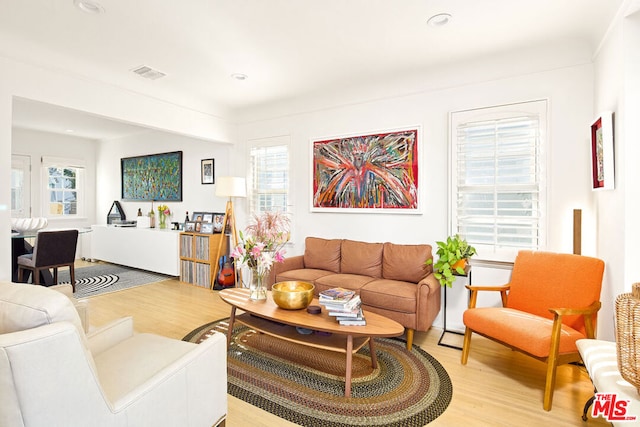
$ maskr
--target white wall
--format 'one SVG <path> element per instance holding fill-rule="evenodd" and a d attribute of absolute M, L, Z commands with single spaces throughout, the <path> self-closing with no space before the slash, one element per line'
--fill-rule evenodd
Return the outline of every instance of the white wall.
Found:
<path fill-rule="evenodd" d="M 539 99 L 549 99 L 549 137 L 547 143 L 549 161 L 548 246 L 548 250 L 572 252 L 572 228 L 570 224 L 573 208 L 591 206 L 589 125 L 593 115 L 593 70 L 590 64 L 558 68 L 514 77 L 491 80 L 457 86 L 455 81 L 449 81 L 443 89 L 302 113 L 240 124 L 239 140 L 246 145 L 250 140 L 279 135 L 291 135 L 292 195 L 295 242 L 289 253 L 302 253 L 306 236 L 335 237 L 369 241 L 390 241 L 398 243 L 430 243 L 446 238 L 448 227 L 447 203 L 448 155 L 448 115 L 451 111 Z M 423 213 L 419 215 L 387 214 L 310 213 L 310 141 L 316 138 L 396 128 L 413 125 L 422 126 L 422 140 L 419 145 L 420 165 L 420 192 Z M 594 237 L 586 229 L 584 254 L 595 254 Z"/>
<path fill-rule="evenodd" d="M 97 141 L 78 137 L 24 129 L 14 128 L 12 134 L 12 154 L 26 155 L 30 157 L 32 169 L 31 176 L 32 183 L 31 190 L 31 197 L 32 217 L 47 216 L 43 209 L 43 172 L 41 166 L 41 156 L 47 156 L 76 159 L 85 161 L 85 171 L 83 176 L 85 195 L 82 217 L 71 221 L 67 219 L 50 219 L 49 224 L 53 227 L 84 227 L 95 223 L 96 153 Z"/>
<path fill-rule="evenodd" d="M 121 202 L 120 158 L 174 151 L 183 151 L 183 202 L 165 202 L 173 213 L 169 221 L 184 222 L 186 210 L 191 214 L 195 211 L 224 212 L 226 200 L 215 196 L 215 184 L 201 184 L 200 165 L 202 159 L 215 159 L 215 177 L 230 175 L 229 162 L 231 145 L 200 140 L 183 136 L 153 131 L 122 138 L 100 141 L 97 156 L 97 213 L 96 223 L 101 224 L 106 223 L 107 214 L 114 200 L 119 200 L 128 219 L 135 219 L 139 207 L 145 215 L 151 208 L 151 202 Z M 156 202 L 153 209 L 157 209 L 158 203 Z"/>
<path fill-rule="evenodd" d="M 173 133 L 214 141 L 235 142 L 235 125 L 229 121 L 207 112 L 189 106 L 166 102 L 153 97 L 120 88 L 114 85 L 91 80 L 58 70 L 53 63 L 51 68 L 43 68 L 0 57 L 0 154 L 0 226 L 0 280 L 8 280 L 10 276 L 10 177 L 12 144 L 11 139 L 12 101 L 15 96 L 65 107 Z"/>
<path fill-rule="evenodd" d="M 637 220 L 637 214 L 640 209 L 640 195 L 635 184 L 640 181 L 640 171 L 638 167 L 638 158 L 640 158 L 640 147 L 637 142 L 640 137 L 637 118 L 640 114 L 640 57 L 637 47 L 640 43 L 640 17 L 638 13 L 624 19 L 613 28 L 595 59 L 594 116 L 601 111 L 614 111 L 614 136 L 615 190 L 594 192 L 597 214 L 597 229 L 598 233 L 597 252 L 599 257 L 605 260 L 606 266 L 602 294 L 602 308 L 599 316 L 598 335 L 600 339 L 615 340 L 614 306 L 615 299 L 619 294 L 630 291 L 632 283 L 640 281 L 640 267 L 638 263 L 640 252 L 637 243 L 637 237 L 640 233 L 640 225 Z"/>

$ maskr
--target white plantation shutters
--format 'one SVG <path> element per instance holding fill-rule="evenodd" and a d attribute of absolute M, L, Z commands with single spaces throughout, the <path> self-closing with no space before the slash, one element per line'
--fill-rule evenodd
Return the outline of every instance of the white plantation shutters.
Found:
<path fill-rule="evenodd" d="M 278 137 L 257 142 L 250 148 L 249 201 L 251 214 L 258 214 L 268 211 L 277 211 L 288 212 L 289 198 L 289 149 L 288 138 Z"/>
<path fill-rule="evenodd" d="M 451 206 L 453 233 L 459 233 L 478 249 L 480 259 L 508 260 L 519 249 L 539 249 L 544 247 L 544 210 L 545 192 L 544 185 L 545 157 L 543 153 L 543 143 L 546 126 L 546 100 L 519 104 L 452 113 L 451 120 L 451 181 L 452 185 Z"/>

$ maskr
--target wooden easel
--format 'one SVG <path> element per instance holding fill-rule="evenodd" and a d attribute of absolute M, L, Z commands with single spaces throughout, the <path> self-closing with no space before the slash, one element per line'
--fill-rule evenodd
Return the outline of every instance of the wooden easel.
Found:
<path fill-rule="evenodd" d="M 229 227 L 230 235 L 230 253 L 238 244 L 237 231 L 234 211 L 231 199 L 229 199 L 226 204 L 225 214 L 223 222 L 222 238 L 220 240 L 218 250 L 218 256 L 222 256 L 221 255 L 226 243 L 225 233 L 227 232 L 227 226 Z M 236 261 L 234 259 L 235 283 L 237 288 L 242 282 L 242 278 L 240 270 L 237 267 Z M 218 263 L 216 263 L 212 279 L 212 287 L 214 286 L 218 273 Z"/>

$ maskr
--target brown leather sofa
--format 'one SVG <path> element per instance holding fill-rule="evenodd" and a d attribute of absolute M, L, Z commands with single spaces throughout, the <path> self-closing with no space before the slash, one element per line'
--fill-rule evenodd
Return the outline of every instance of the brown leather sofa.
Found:
<path fill-rule="evenodd" d="M 276 263 L 272 269 L 269 283 L 292 280 L 308 281 L 314 284 L 316 296 L 320 292 L 329 288 L 338 287 L 355 290 L 361 297 L 363 308 L 395 320 L 406 328 L 407 348 L 411 350 L 414 331 L 427 331 L 441 308 L 441 286 L 433 275 L 432 266 L 425 265 L 425 261 L 432 258 L 432 249 L 430 245 L 405 245 L 389 243 L 372 243 L 341 239 L 325 239 L 313 237 L 306 237 L 304 255 L 289 257 L 282 263 Z"/>

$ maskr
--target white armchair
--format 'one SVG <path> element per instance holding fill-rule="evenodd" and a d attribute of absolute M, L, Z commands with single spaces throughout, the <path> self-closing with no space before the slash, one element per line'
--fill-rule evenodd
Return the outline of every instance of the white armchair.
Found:
<path fill-rule="evenodd" d="M 0 398 L 0 425 L 25 426 L 208 426 L 221 424 L 227 415 L 226 338 L 217 333 L 199 345 L 150 334 L 134 334 L 132 318 L 124 318 L 86 335 L 79 317 L 70 299 L 60 293 L 44 287 L 21 284 L 0 283 Z"/>

